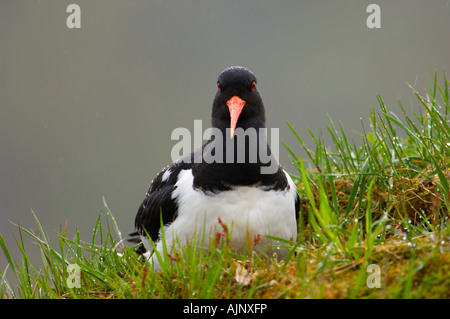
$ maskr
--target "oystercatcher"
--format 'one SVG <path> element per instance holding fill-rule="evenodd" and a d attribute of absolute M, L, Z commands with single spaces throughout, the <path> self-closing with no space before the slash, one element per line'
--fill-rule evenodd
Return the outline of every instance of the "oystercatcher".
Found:
<path fill-rule="evenodd" d="M 208 248 L 209 240 L 222 230 L 223 224 L 229 225 L 231 235 L 230 244 L 233 249 L 244 250 L 249 238 L 260 238 L 259 243 L 253 248 L 271 256 L 275 251 L 281 258 L 286 252 L 282 249 L 274 249 L 281 244 L 275 240 L 265 237 L 266 235 L 295 241 L 297 234 L 297 222 L 299 211 L 299 199 L 296 186 L 290 177 L 282 168 L 272 154 L 267 142 L 265 126 L 265 111 L 262 99 L 256 85 L 257 81 L 255 75 L 249 70 L 243 67 L 231 67 L 224 70 L 220 75 L 217 82 L 217 89 L 212 108 L 212 128 L 217 132 L 201 148 L 165 167 L 154 179 L 136 215 L 134 235 L 142 242 L 145 253 L 157 271 L 161 269 L 156 257 L 152 254 L 153 246 L 147 236 L 148 235 L 164 259 L 160 225 L 164 224 L 164 233 L 167 250 L 184 247 L 197 235 L 196 245 L 202 243 Z M 209 155 L 213 160 L 206 160 L 205 155 Z"/>

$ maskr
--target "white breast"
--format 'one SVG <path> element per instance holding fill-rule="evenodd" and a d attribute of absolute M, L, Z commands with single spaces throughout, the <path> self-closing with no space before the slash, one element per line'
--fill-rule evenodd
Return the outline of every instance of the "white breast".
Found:
<path fill-rule="evenodd" d="M 264 251 L 269 254 L 273 253 L 273 245 L 280 244 L 264 236 L 268 235 L 289 240 L 296 240 L 297 226 L 295 215 L 295 208 L 296 186 L 285 172 L 291 189 L 283 191 L 266 191 L 257 187 L 237 187 L 236 189 L 208 195 L 199 190 L 193 190 L 193 177 L 191 169 L 179 172 L 177 187 L 172 196 L 177 201 L 178 207 L 178 215 L 174 222 L 164 228 L 167 247 L 169 251 L 178 242 L 182 249 L 193 236 L 197 236 L 196 244 L 201 244 L 203 239 L 204 246 L 208 247 L 210 241 L 217 233 L 224 231 L 218 221 L 219 216 L 231 231 L 231 246 L 235 249 L 244 250 L 247 243 L 249 233 L 251 240 L 259 234 L 262 238 L 259 244 L 255 246 L 255 250 Z M 158 241 L 157 246 L 158 251 L 162 252 L 162 243 Z M 285 251 L 277 249 L 278 255 L 283 255 Z"/>

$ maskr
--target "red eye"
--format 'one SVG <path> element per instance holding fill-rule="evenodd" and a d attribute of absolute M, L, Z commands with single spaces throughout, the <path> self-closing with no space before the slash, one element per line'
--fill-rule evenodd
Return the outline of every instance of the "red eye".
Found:
<path fill-rule="evenodd" d="M 217 82 L 217 87 L 220 92 L 221 88 L 220 82 Z"/>
<path fill-rule="evenodd" d="M 253 81 L 252 84 L 252 90 L 253 92 L 256 88 L 256 81 Z"/>

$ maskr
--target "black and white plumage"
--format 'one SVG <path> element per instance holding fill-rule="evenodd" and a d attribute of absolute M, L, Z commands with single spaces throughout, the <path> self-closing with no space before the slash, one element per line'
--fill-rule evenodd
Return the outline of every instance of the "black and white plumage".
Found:
<path fill-rule="evenodd" d="M 150 256 L 153 249 L 146 235 L 150 236 L 158 251 L 163 255 L 160 226 L 162 218 L 166 244 L 169 250 L 176 246 L 181 249 L 196 235 L 198 244 L 206 238 L 205 245 L 209 244 L 209 239 L 222 229 L 218 221 L 218 217 L 231 228 L 231 247 L 242 251 L 250 238 L 261 235 L 261 242 L 254 248 L 271 253 L 273 245 L 279 244 L 263 236 L 268 235 L 276 237 L 295 240 L 297 235 L 297 221 L 299 210 L 299 198 L 295 184 L 272 155 L 262 128 L 265 128 L 265 112 L 262 99 L 256 87 L 256 78 L 252 72 L 242 67 L 232 67 L 223 71 L 218 78 L 218 88 L 213 102 L 212 113 L 212 127 L 220 130 L 223 134 L 219 137 L 214 136 L 199 149 L 167 166 L 155 177 L 136 215 L 135 226 L 140 239 L 147 251 L 146 255 Z M 209 162 L 196 160 L 214 141 L 218 142 L 221 137 L 224 143 L 217 143 L 223 150 L 223 160 Z M 275 163 L 275 172 L 270 174 L 261 174 L 261 168 L 270 165 L 258 155 L 256 161 L 252 160 L 255 151 L 259 154 L 261 145 L 270 157 L 271 164 Z M 245 129 L 254 128 L 263 143 L 251 143 L 250 138 L 234 133 L 239 128 Z M 245 145 L 245 160 L 237 161 L 238 145 Z M 234 149 L 234 161 L 225 158 L 231 144 Z M 149 257 L 156 271 L 160 269 L 157 258 Z M 239 138 L 245 139 L 245 143 L 239 144 Z M 278 255 L 283 255 L 282 251 L 277 250 Z"/>

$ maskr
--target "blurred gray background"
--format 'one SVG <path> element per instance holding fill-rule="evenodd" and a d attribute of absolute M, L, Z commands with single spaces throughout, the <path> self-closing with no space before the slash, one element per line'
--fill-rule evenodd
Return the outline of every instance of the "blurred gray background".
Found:
<path fill-rule="evenodd" d="M 219 73 L 230 65 L 243 65 L 254 71 L 266 106 L 268 127 L 280 128 L 280 138 L 298 152 L 299 146 L 286 124 L 288 119 L 303 139 L 311 144 L 307 128 L 327 136 L 328 113 L 336 123 L 342 122 L 348 133 L 362 131 L 361 118 L 367 123 L 370 108 L 377 105 L 376 94 L 380 93 L 392 111 L 400 113 L 397 100 L 413 110 L 417 105 L 405 82 L 412 84 L 421 92 L 428 86 L 428 78 L 436 69 L 441 79 L 450 62 L 450 0 L 342 1 L 329 0 L 313 1 L 192 1 L 138 1 L 98 0 L 94 1 L 10 0 L 0 2 L 0 232 L 12 249 L 17 230 L 9 221 L 37 230 L 31 211 L 35 212 L 49 236 L 57 239 L 56 232 L 68 221 L 68 237 L 72 238 L 77 228 L 83 240 L 90 241 L 97 216 L 104 210 L 102 200 L 104 196 L 124 235 L 133 231 L 135 214 L 153 177 L 171 161 L 170 152 L 175 142 L 170 139 L 172 129 L 179 127 L 193 128 L 194 119 L 202 119 L 204 130 L 209 126 L 211 106 Z M 81 29 L 68 29 L 66 8 L 71 2 L 81 6 Z M 381 6 L 381 29 L 368 29 L 366 8 L 372 2 Z M 280 162 L 289 170 L 293 170 L 286 150 L 280 146 Z M 0 251 L 0 268 L 5 269 L 6 260 Z M 30 240 L 26 244 L 32 254 L 33 247 Z M 17 250 L 13 249 L 14 258 L 18 258 Z"/>

